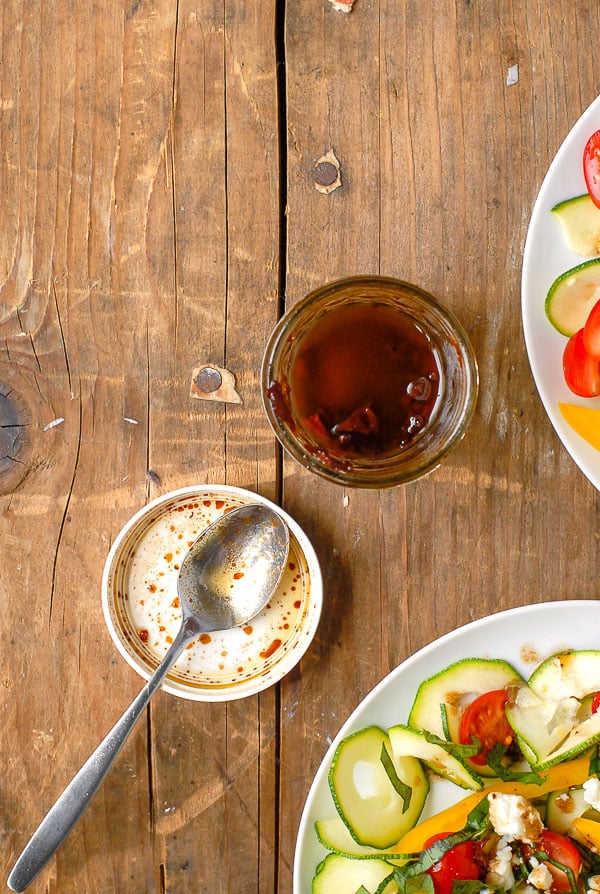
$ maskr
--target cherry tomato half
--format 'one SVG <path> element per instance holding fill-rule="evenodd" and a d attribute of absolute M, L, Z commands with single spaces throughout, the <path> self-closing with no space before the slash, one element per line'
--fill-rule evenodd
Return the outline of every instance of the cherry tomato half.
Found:
<path fill-rule="evenodd" d="M 484 765 L 487 760 L 487 756 L 497 742 L 509 747 L 514 740 L 514 733 L 506 717 L 505 707 L 508 699 L 507 691 L 503 689 L 482 694 L 467 706 L 461 718 L 459 728 L 459 740 L 461 744 L 467 744 L 471 741 L 471 737 L 477 738 L 482 744 L 482 750 L 469 760 L 478 765 Z"/>
<path fill-rule="evenodd" d="M 543 830 L 540 842 L 536 846 L 535 850 L 525 849 L 524 853 L 526 860 L 531 853 L 542 851 L 546 853 L 549 859 L 564 866 L 572 871 L 576 880 L 581 867 L 581 857 L 576 847 L 568 837 L 559 833 L 548 830 Z M 551 893 L 566 892 L 572 890 L 569 878 L 565 872 L 549 862 L 546 865 L 552 877 Z"/>
<path fill-rule="evenodd" d="M 426 870 L 433 880 L 435 894 L 452 894 L 452 888 L 454 880 L 479 880 L 483 875 L 482 865 L 476 860 L 477 850 L 475 843 L 471 841 L 466 841 L 456 845 L 446 852 L 430 869 Z M 424 845 L 426 849 L 437 840 L 446 837 L 445 833 L 431 837 Z"/>
<path fill-rule="evenodd" d="M 594 204 L 600 207 L 600 130 L 592 134 L 588 140 L 583 152 L 583 168 L 584 176 L 588 192 Z"/>
<path fill-rule="evenodd" d="M 593 397 L 600 394 L 600 361 L 588 353 L 585 347 L 583 337 L 583 329 L 579 329 L 568 341 L 563 354 L 563 369 L 565 381 L 570 390 L 577 395 L 583 397 Z"/>
<path fill-rule="evenodd" d="M 600 301 L 597 301 L 593 307 L 584 326 L 583 333 L 583 342 L 586 350 L 595 360 L 600 360 Z"/>

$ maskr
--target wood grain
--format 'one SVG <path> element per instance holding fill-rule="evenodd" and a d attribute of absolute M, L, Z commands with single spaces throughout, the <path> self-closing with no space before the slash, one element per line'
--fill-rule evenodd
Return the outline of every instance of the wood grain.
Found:
<path fill-rule="evenodd" d="M 435 6 L 412 0 L 357 0 L 350 14 L 336 12 L 331 3 L 143 0 L 33 3 L 5 0 L 0 18 L 0 391 L 14 404 L 22 422 L 18 455 L 0 466 L 0 829 L 4 877 L 46 809 L 139 688 L 141 679 L 120 659 L 107 633 L 100 602 L 102 569 L 111 544 L 125 521 L 149 500 L 179 486 L 212 481 L 247 487 L 283 504 L 313 539 L 322 564 L 326 602 L 317 637 L 299 666 L 278 685 L 258 696 L 226 704 L 191 703 L 160 692 L 81 822 L 30 890 L 61 893 L 291 892 L 296 833 L 310 782 L 332 738 L 353 708 L 392 667 L 439 635 L 491 612 L 521 604 L 568 598 L 598 598 L 599 496 L 563 450 L 545 414 L 530 374 L 521 329 L 519 280 L 530 211 L 549 164 L 572 125 L 599 91 L 594 62 L 600 34 L 600 14 L 593 0 L 489 0 L 440 0 Z M 378 492 L 349 491 L 314 478 L 279 452 L 260 403 L 260 362 L 267 338 L 280 313 L 322 282 L 354 273 L 384 273 L 416 282 L 441 298 L 466 325 L 478 356 L 482 388 L 475 417 L 465 438 L 438 471 L 404 488 Z M 232 372 L 241 405 L 190 397 L 192 371 L 208 363 Z M 331 150 L 339 161 L 341 185 L 326 195 L 315 188 L 315 163 Z"/>

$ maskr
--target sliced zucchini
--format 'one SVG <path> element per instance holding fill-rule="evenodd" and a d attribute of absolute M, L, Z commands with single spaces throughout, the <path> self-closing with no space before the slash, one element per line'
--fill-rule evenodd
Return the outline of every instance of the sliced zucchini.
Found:
<path fill-rule="evenodd" d="M 585 257 L 589 257 L 600 254 L 600 210 L 587 194 L 565 200 L 554 206 L 551 210 L 561 226 L 567 245 L 571 251 Z"/>
<path fill-rule="evenodd" d="M 570 337 L 583 327 L 593 306 L 600 298 L 600 258 L 594 258 L 564 272 L 557 277 L 550 287 L 545 300 L 545 310 L 547 318 L 556 329 L 565 336 Z"/>
<path fill-rule="evenodd" d="M 413 729 L 405 725 L 398 725 L 388 729 L 388 734 L 393 756 L 395 763 L 409 755 L 419 759 L 433 772 L 448 779 L 462 788 L 473 790 L 481 790 L 483 783 L 479 775 L 472 771 L 458 758 L 450 754 L 439 744 L 428 742 L 423 731 Z"/>
<path fill-rule="evenodd" d="M 506 716 L 516 735 L 520 748 L 533 767 L 538 767 L 548 755 L 560 746 L 566 739 L 576 723 L 576 713 L 578 709 L 578 703 L 569 701 L 563 704 L 559 711 L 559 703 L 541 697 L 526 683 L 513 689 L 506 707 Z"/>
<path fill-rule="evenodd" d="M 585 792 L 583 786 L 575 786 L 569 788 L 551 792 L 547 795 L 545 824 L 550 830 L 572 836 L 575 831 L 573 824 L 575 819 L 583 817 L 596 822 L 600 821 L 600 813 L 591 807 L 585 798 Z"/>
<path fill-rule="evenodd" d="M 458 743 L 460 719 L 466 706 L 477 697 L 485 693 L 507 688 L 509 686 L 523 683 L 522 676 L 508 663 L 499 659 L 467 658 L 454 663 L 421 683 L 417 691 L 409 716 L 408 725 L 418 730 L 427 730 L 442 738 L 446 738 L 444 724 L 446 722 L 448 737 Z M 475 772 L 477 776 L 482 775 L 492 775 L 492 771 L 484 765 L 477 765 Z M 466 761 L 467 766 L 475 766 Z"/>
<path fill-rule="evenodd" d="M 371 894 L 397 894 L 399 888 L 392 880 L 382 888 L 381 886 L 393 871 L 393 867 L 383 859 L 355 860 L 333 853 L 328 855 L 318 864 L 312 883 L 312 894 L 356 894 L 362 888 Z"/>
<path fill-rule="evenodd" d="M 567 650 L 556 654 L 543 661 L 530 677 L 529 686 L 540 698 L 555 701 L 567 698 L 573 698 L 582 699 L 586 696 L 600 690 L 600 650 Z"/>
<path fill-rule="evenodd" d="M 505 688 L 509 685 L 522 682 L 522 677 L 511 665 L 501 659 L 488 659 L 468 658 L 456 662 L 421 683 L 417 691 L 408 719 L 408 725 L 418 730 L 426 729 L 440 737 L 445 737 L 442 719 L 442 705 L 446 715 L 450 737 L 457 742 L 460 719 L 463 710 L 470 701 L 484 693 Z"/>
<path fill-rule="evenodd" d="M 582 753 L 600 740 L 600 713 L 592 714 L 590 695 L 600 690 L 600 650 L 568 650 L 557 654 L 544 661 L 532 674 L 528 684 L 513 691 L 505 712 L 530 763 L 538 770 L 544 769 Z"/>
<path fill-rule="evenodd" d="M 593 745 L 600 742 L 600 713 L 596 713 L 586 720 L 577 725 L 559 747 L 546 756 L 543 760 L 539 762 L 536 769 L 543 770 L 563 761 L 569 760 L 586 751 Z"/>
<path fill-rule="evenodd" d="M 352 836 L 348 828 L 339 815 L 315 821 L 315 831 L 319 842 L 330 851 L 352 859 L 370 859 L 386 855 L 386 859 L 401 859 L 394 850 L 380 849 L 358 844 Z"/>
<path fill-rule="evenodd" d="M 381 849 L 390 847 L 417 822 L 428 792 L 428 783 L 425 771 L 415 756 L 409 755 L 401 761 L 394 758 L 387 733 L 375 726 L 369 726 L 347 737 L 341 741 L 336 749 L 329 772 L 329 785 L 336 808 L 354 840 L 359 844 Z M 400 779 L 411 791 L 410 804 L 405 810 L 405 801 L 396 790 L 381 760 L 383 745 L 392 759 L 395 771 Z"/>

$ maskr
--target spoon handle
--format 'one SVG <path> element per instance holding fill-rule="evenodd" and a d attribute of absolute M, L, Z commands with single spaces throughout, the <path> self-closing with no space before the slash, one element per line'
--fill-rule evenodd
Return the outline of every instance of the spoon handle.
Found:
<path fill-rule="evenodd" d="M 187 644 L 201 632 L 196 621 L 192 618 L 184 622 L 161 663 L 138 695 L 74 777 L 45 816 L 13 867 L 7 882 L 9 888 L 16 892 L 23 892 L 43 868 L 63 842 L 93 797 L 136 723 L 171 667 Z"/>

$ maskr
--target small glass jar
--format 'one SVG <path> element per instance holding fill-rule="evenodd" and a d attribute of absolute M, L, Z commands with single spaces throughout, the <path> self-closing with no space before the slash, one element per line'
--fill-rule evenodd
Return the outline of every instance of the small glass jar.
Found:
<path fill-rule="evenodd" d="M 297 303 L 278 321 L 266 348 L 261 372 L 263 401 L 267 417 L 280 443 L 302 466 L 340 485 L 367 488 L 385 488 L 412 481 L 435 469 L 463 435 L 474 411 L 478 389 L 477 363 L 466 332 L 456 318 L 427 292 L 404 281 L 378 276 L 359 276 L 332 282 L 315 290 Z"/>

